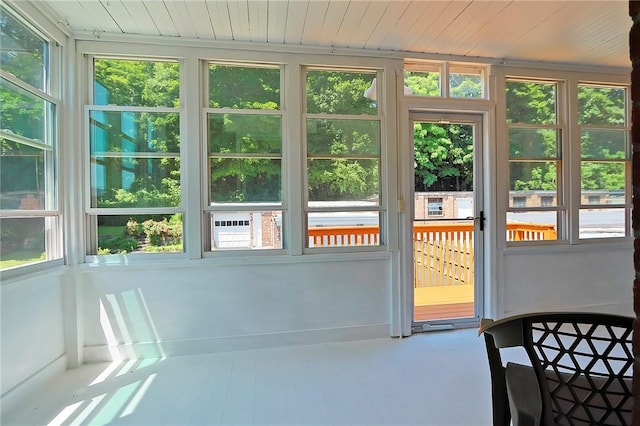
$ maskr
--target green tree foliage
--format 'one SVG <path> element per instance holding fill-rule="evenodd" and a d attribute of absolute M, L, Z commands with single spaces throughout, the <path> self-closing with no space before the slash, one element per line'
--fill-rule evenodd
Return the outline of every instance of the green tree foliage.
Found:
<path fill-rule="evenodd" d="M 404 78 L 404 83 L 411 91 L 413 95 L 424 96 L 441 96 L 440 81 L 440 72 L 419 72 L 405 71 Z"/>
<path fill-rule="evenodd" d="M 176 206 L 180 204 L 180 148 L 179 115 L 174 113 L 140 112 L 133 113 L 125 112 L 93 112 L 92 123 L 96 128 L 92 132 L 92 152 L 132 152 L 132 157 L 118 157 L 105 159 L 104 164 L 107 186 L 104 193 L 98 195 L 98 207 L 149 207 Z M 94 95 L 96 104 L 103 105 L 154 107 L 179 107 L 179 67 L 177 63 L 110 59 L 95 59 L 94 64 Z M 136 153 L 176 153 L 175 157 L 137 158 Z M 123 181 L 123 171 L 133 175 L 134 180 L 126 185 Z"/>
<path fill-rule="evenodd" d="M 581 132 L 581 154 L 583 161 L 581 169 L 581 184 L 583 190 L 597 190 L 620 191 L 625 188 L 625 169 L 623 161 L 627 158 L 625 131 L 620 127 L 625 125 L 625 90 L 620 88 L 580 85 L 578 92 L 579 124 L 589 127 Z"/>
<path fill-rule="evenodd" d="M 308 118 L 307 123 L 307 151 L 309 159 L 307 165 L 309 199 L 313 201 L 349 201 L 369 199 L 378 195 L 379 189 L 380 128 L 377 120 L 356 120 L 349 118 Z M 364 96 L 365 90 L 370 86 L 375 75 L 370 73 L 313 70 L 307 73 L 307 112 L 313 114 L 350 115 L 377 115 L 377 104 Z"/>
<path fill-rule="evenodd" d="M 47 44 L 42 38 L 20 23 L 10 14 L 6 12 L 4 8 L 0 7 L 0 36 L 2 40 L 2 48 L 0 52 L 0 69 L 12 74 L 18 78 L 36 88 L 44 89 L 46 60 L 44 53 L 45 53 Z"/>
<path fill-rule="evenodd" d="M 0 137 L 0 177 L 1 209 L 20 208 L 20 200 L 27 193 L 40 197 L 44 186 L 44 151 L 17 141 L 10 137 Z M 13 18 L 4 8 L 0 7 L 0 35 L 2 42 L 2 48 L 0 52 L 0 68 L 35 88 L 44 89 L 46 59 L 44 55 L 46 44 L 42 38 Z M 45 109 L 49 108 L 49 112 L 53 112 L 53 106 L 46 101 L 22 89 L 3 78 L 0 82 L 0 129 L 7 133 L 21 136 L 46 144 L 51 142 L 44 137 Z"/>
<path fill-rule="evenodd" d="M 547 125 L 555 124 L 556 120 L 556 88 L 555 84 L 530 82 L 520 82 L 516 81 L 507 83 L 506 88 L 507 122 L 512 123 L 521 123 Z"/>
<path fill-rule="evenodd" d="M 280 103 L 280 70 L 275 68 L 261 68 L 215 65 L 209 65 L 209 105 L 214 108 L 230 108 L 239 111 L 235 113 L 213 113 L 208 116 L 209 133 L 210 199 L 214 202 L 272 202 L 281 200 L 281 183 L 282 167 L 280 158 L 282 150 L 282 121 L 280 116 L 247 114 L 242 110 L 278 110 Z"/>
<path fill-rule="evenodd" d="M 229 66 L 210 64 L 209 69 L 209 107 L 215 108 L 274 110 L 279 109 L 280 101 L 280 70 L 276 68 L 260 68 L 233 66 Z"/>
<path fill-rule="evenodd" d="M 510 180 L 510 189 L 515 190 L 555 190 L 557 186 L 558 173 L 557 162 L 559 158 L 557 131 L 551 127 L 556 123 L 556 84 L 520 81 L 511 81 L 506 83 L 507 120 L 512 126 L 521 124 L 538 126 L 538 129 L 511 127 L 509 132 Z"/>
<path fill-rule="evenodd" d="M 449 124 L 440 124 L 420 122 L 414 124 L 415 191 L 473 191 L 473 137 L 471 125 Z"/>

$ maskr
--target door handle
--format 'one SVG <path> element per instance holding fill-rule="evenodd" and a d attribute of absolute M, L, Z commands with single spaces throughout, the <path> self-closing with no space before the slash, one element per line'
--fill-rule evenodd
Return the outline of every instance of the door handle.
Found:
<path fill-rule="evenodd" d="M 484 226 L 485 218 L 484 211 L 480 211 L 480 212 L 479 216 L 475 217 L 468 217 L 465 219 L 471 219 L 479 222 L 479 229 L 480 231 L 484 231 Z"/>
<path fill-rule="evenodd" d="M 480 231 L 484 231 L 485 223 L 485 216 L 484 211 L 480 211 L 479 215 L 478 217 L 474 217 L 474 221 L 475 220 L 479 221 L 479 229 Z"/>

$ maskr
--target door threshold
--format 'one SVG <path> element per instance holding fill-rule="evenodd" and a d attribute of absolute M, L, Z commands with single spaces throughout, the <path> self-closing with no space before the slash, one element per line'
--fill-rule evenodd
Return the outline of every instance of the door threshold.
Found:
<path fill-rule="evenodd" d="M 439 331 L 443 331 L 470 328 L 479 328 L 479 318 L 466 318 L 464 319 L 458 319 L 451 321 L 443 320 L 445 321 L 431 322 L 423 322 L 413 323 L 412 328 L 412 333 L 417 333 Z"/>

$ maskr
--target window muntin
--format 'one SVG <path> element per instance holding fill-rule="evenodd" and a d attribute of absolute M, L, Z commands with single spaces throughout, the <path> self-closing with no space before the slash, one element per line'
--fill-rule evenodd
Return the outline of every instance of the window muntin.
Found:
<path fill-rule="evenodd" d="M 183 252 L 183 221 L 180 178 L 180 100 L 179 96 L 180 66 L 176 61 L 131 59 L 93 58 L 92 103 L 87 109 L 87 125 L 89 136 L 89 229 L 88 254 L 103 254 Z"/>
<path fill-rule="evenodd" d="M 307 171 L 306 175 L 307 191 L 306 202 L 307 247 L 345 247 L 382 245 L 379 235 L 381 213 L 383 209 L 380 198 L 381 178 L 381 120 L 377 103 L 365 97 L 364 93 L 376 76 L 375 71 L 307 69 L 305 74 L 307 111 L 305 115 Z M 366 228 L 355 229 L 365 224 Z"/>
<path fill-rule="evenodd" d="M 60 211 L 58 209 L 58 171 L 57 167 L 58 145 L 57 131 L 58 119 L 58 100 L 50 94 L 57 80 L 51 81 L 50 64 L 52 43 L 15 16 L 5 6 L 0 5 L 2 20 L 0 39 L 2 50 L 0 54 L 0 67 L 4 73 L 0 79 L 0 270 L 20 267 L 39 262 L 62 258 Z"/>
<path fill-rule="evenodd" d="M 507 237 L 509 241 L 525 241 L 558 238 L 557 228 L 559 215 L 564 211 L 561 194 L 562 148 L 562 134 L 557 117 L 557 98 L 558 86 L 556 82 L 529 81 L 506 79 L 506 115 L 508 130 L 509 164 L 509 202 L 507 210 Z M 549 198 L 549 192 L 553 193 L 554 204 L 542 203 L 539 199 L 544 195 Z M 554 227 L 554 232 L 545 232 L 548 227 Z"/>
<path fill-rule="evenodd" d="M 284 203 L 282 191 L 283 167 L 281 92 L 281 68 L 273 65 L 248 64 L 208 63 L 208 98 L 205 112 L 207 127 L 207 153 L 208 190 L 205 211 L 208 218 L 206 222 L 211 238 L 206 242 L 208 251 L 283 249 L 283 225 Z"/>
<path fill-rule="evenodd" d="M 580 131 L 580 143 L 581 163 L 580 167 L 581 199 L 579 218 L 580 239 L 623 237 L 628 236 L 627 225 L 630 215 L 630 202 L 627 198 L 627 189 L 630 178 L 631 159 L 626 118 L 626 89 L 621 87 L 578 84 L 578 120 Z"/>

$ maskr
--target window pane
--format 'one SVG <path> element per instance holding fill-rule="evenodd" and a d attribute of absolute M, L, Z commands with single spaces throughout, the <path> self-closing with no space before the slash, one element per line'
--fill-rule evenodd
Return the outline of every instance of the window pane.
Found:
<path fill-rule="evenodd" d="M 552 129 L 509 128 L 509 155 L 511 159 L 515 159 L 519 158 L 526 159 L 554 159 L 559 157 L 558 139 L 556 130 Z"/>
<path fill-rule="evenodd" d="M 593 238 L 599 238 L 622 237 L 626 236 L 625 225 L 625 217 L 626 211 L 623 207 L 619 209 L 580 209 L 579 217 L 580 239 Z"/>
<path fill-rule="evenodd" d="M 557 213 L 554 211 L 525 211 L 521 212 L 507 212 L 507 241 L 527 241 L 550 240 L 557 240 Z"/>
<path fill-rule="evenodd" d="M 444 216 L 443 205 L 443 198 L 439 197 L 429 197 L 427 200 L 428 211 L 427 212 L 428 216 Z"/>
<path fill-rule="evenodd" d="M 546 124 L 556 124 L 556 85 L 552 83 L 520 82 L 511 81 L 507 81 L 506 86 L 507 121 L 511 123 Z"/>
<path fill-rule="evenodd" d="M 619 162 L 611 162 L 583 161 L 581 165 L 581 187 L 583 195 L 595 191 L 603 192 L 603 194 L 624 192 L 626 181 L 626 173 L 625 175 L 626 164 Z"/>
<path fill-rule="evenodd" d="M 583 129 L 581 133 L 581 155 L 583 159 L 600 159 L 604 160 L 619 159 L 625 159 L 628 157 L 627 152 L 627 130 L 603 129 Z"/>
<path fill-rule="evenodd" d="M 449 93 L 451 97 L 476 98 L 483 98 L 482 87 L 482 75 L 478 74 L 460 73 L 450 72 L 449 77 Z"/>
<path fill-rule="evenodd" d="M 40 217 L 36 218 L 0 218 L 0 269 L 4 269 L 38 262 L 46 260 L 45 245 L 45 218 Z"/>
<path fill-rule="evenodd" d="M 316 212 L 308 214 L 308 247 L 364 246 L 375 246 L 380 245 L 379 236 L 379 230 L 380 214 L 377 212 L 343 212 L 338 211 L 334 212 Z"/>
<path fill-rule="evenodd" d="M 2 48 L 0 56 L 0 69 L 10 73 L 34 87 L 47 91 L 46 82 L 46 77 L 48 69 L 48 60 L 47 56 L 49 49 L 48 43 L 30 29 L 16 19 L 2 7 L 0 7 L 0 37 Z"/>
<path fill-rule="evenodd" d="M 158 62 L 139 60 L 101 59 L 94 59 L 94 105 L 103 105 L 133 106 L 154 107 L 179 107 L 179 64 L 174 62 Z"/>
<path fill-rule="evenodd" d="M 30 210 L 45 209 L 45 152 L 40 149 L 14 142 L 0 137 L 0 209 L 15 209 Z"/>
<path fill-rule="evenodd" d="M 603 87 L 583 85 L 579 85 L 578 90 L 579 114 L 579 123 L 589 125 L 600 125 L 623 126 L 625 123 L 625 89 L 612 87 Z"/>
<path fill-rule="evenodd" d="M 307 149 L 309 157 L 318 157 L 322 156 L 339 157 L 368 157 L 380 155 L 380 121 L 363 120 L 311 119 L 307 121 Z"/>
<path fill-rule="evenodd" d="M 553 191 L 557 190 L 558 174 L 558 167 L 556 163 L 551 161 L 543 162 L 524 161 L 520 162 L 510 162 L 509 166 L 510 178 L 510 191 Z"/>
<path fill-rule="evenodd" d="M 0 128 L 18 135 L 43 143 L 52 144 L 52 140 L 51 133 L 47 133 L 47 127 L 52 128 L 55 118 L 55 105 L 36 96 L 3 79 L 0 79 Z"/>
<path fill-rule="evenodd" d="M 135 208 L 156 207 L 175 207 L 180 205 L 180 159 L 176 157 L 146 157 L 123 156 L 115 154 L 111 156 L 107 155 L 91 156 L 91 207 Z"/>
<path fill-rule="evenodd" d="M 210 202 L 221 203 L 264 202 L 278 202 L 282 200 L 281 187 L 282 165 L 280 159 L 251 158 L 210 158 L 209 162 L 210 170 Z"/>
<path fill-rule="evenodd" d="M 440 73 L 439 68 L 436 67 L 433 71 L 427 71 L 423 72 L 417 71 L 404 71 L 404 84 L 411 90 L 413 95 L 420 96 L 441 96 L 441 92 Z"/>
<path fill-rule="evenodd" d="M 281 249 L 283 240 L 282 233 L 282 211 L 277 210 L 267 211 L 220 212 L 210 213 L 212 234 L 211 246 L 213 250 L 254 249 Z"/>
<path fill-rule="evenodd" d="M 173 153 L 179 153 L 180 149 L 179 128 L 179 115 L 174 113 L 126 112 L 98 111 L 90 111 L 90 120 L 91 153 L 115 152 L 122 153 L 150 153 L 154 152 Z"/>
<path fill-rule="evenodd" d="M 367 73 L 336 71 L 321 71 L 309 70 L 307 74 L 306 86 L 307 104 L 307 113 L 343 114 L 356 115 L 366 114 L 373 115 L 377 114 L 377 104 L 364 96 L 364 92 L 370 87 L 376 74 L 371 72 Z"/>
<path fill-rule="evenodd" d="M 375 159 L 365 160 L 335 159 L 331 160 L 309 159 L 307 164 L 309 201 L 364 201 L 377 205 L 379 201 L 379 160 Z"/>
<path fill-rule="evenodd" d="M 209 132 L 209 153 L 259 153 L 280 154 L 282 150 L 282 140 L 281 117 L 269 115 L 225 114 L 208 114 Z"/>
<path fill-rule="evenodd" d="M 132 215 L 98 216 L 97 220 L 98 226 L 97 232 L 98 238 L 98 246 L 92 248 L 92 254 L 102 255 L 107 254 L 174 252 L 183 252 L 183 218 L 181 213 L 172 215 Z"/>
<path fill-rule="evenodd" d="M 278 110 L 280 105 L 280 70 L 275 68 L 262 68 L 209 64 L 209 107 L 216 108 L 252 109 Z"/>

